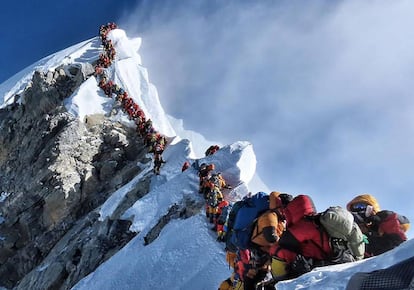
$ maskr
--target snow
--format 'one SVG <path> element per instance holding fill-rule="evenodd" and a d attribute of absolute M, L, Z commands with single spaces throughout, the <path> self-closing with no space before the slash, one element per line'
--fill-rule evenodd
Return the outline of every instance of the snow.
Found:
<path fill-rule="evenodd" d="M 150 83 L 147 70 L 142 66 L 138 50 L 141 44 L 141 39 L 129 40 L 124 31 L 117 29 L 108 34 L 114 43 L 117 53 L 115 62 L 108 72 L 109 78 L 126 90 L 152 121 L 157 130 L 172 139 L 163 156 L 167 162 L 161 169 L 161 175 L 152 177 L 150 191 L 123 213 L 122 218 L 132 220 L 131 230 L 138 233 L 125 247 L 72 288 L 76 290 L 111 289 L 209 289 L 217 289 L 221 281 L 229 277 L 231 272 L 225 260 L 224 244 L 216 241 L 216 235 L 202 212 L 186 219 L 176 219 L 169 222 L 162 230 L 158 238 L 148 245 L 144 245 L 144 237 L 173 204 L 177 204 L 189 197 L 203 201 L 198 191 L 198 180 L 197 171 L 192 167 L 181 173 L 181 167 L 184 161 L 214 163 L 217 169 L 234 189 L 227 193 L 227 198 L 233 200 L 239 199 L 249 192 L 269 191 L 255 173 L 257 161 L 252 144 L 247 141 L 240 141 L 227 145 L 218 144 L 222 147 L 215 155 L 203 157 L 204 152 L 212 143 L 196 132 L 185 130 L 181 121 L 166 115 L 160 103 L 155 86 Z M 319 268 L 294 280 L 277 283 L 278 289 L 345 289 L 347 282 L 352 274 L 359 271 L 369 271 L 387 267 L 413 255 L 414 251 L 414 240 L 410 240 L 399 247 L 382 255 L 355 263 Z M 31 76 L 35 70 L 48 71 L 62 64 L 90 62 L 98 58 L 100 51 L 99 39 L 95 37 L 45 58 L 12 77 L 0 86 L 0 108 L 12 103 L 15 95 L 20 93 L 30 82 Z M 95 78 L 91 77 L 81 85 L 79 89 L 64 102 L 67 110 L 82 121 L 90 114 L 109 114 L 112 108 L 113 100 L 106 97 L 100 89 Z M 112 194 L 100 209 L 100 220 L 109 219 L 128 191 L 136 185 L 144 174 L 153 168 L 151 163 L 136 165 L 143 169 L 135 178 Z M 123 113 L 119 112 L 113 119 L 134 126 Z M 6 198 L 2 192 L 2 201 Z M 38 265 L 39 269 L 46 265 Z"/>
<path fill-rule="evenodd" d="M 23 90 L 30 84 L 34 71 L 40 71 L 45 72 L 53 70 L 60 65 L 64 64 L 88 62 L 92 62 L 98 59 L 100 50 L 100 40 L 97 36 L 93 38 L 72 46 L 42 59 L 30 66 L 24 69 L 10 78 L 0 85 L 0 108 L 13 103 L 15 96 L 23 92 Z"/>
<path fill-rule="evenodd" d="M 146 117 L 152 120 L 155 128 L 160 132 L 167 136 L 177 136 L 173 128 L 172 128 L 160 103 L 157 91 L 154 85 L 149 82 L 147 70 L 141 65 L 139 54 L 137 52 L 137 48 L 132 47 L 132 42 L 130 42 L 126 36 L 124 31 L 120 29 L 115 29 L 108 34 L 108 38 L 112 40 L 116 53 L 116 61 L 114 65 L 115 69 L 112 78 L 116 84 L 125 89 L 135 102 L 139 105 L 146 115 Z"/>
<path fill-rule="evenodd" d="M 224 252 L 221 245 L 217 243 L 205 220 L 205 217 L 200 214 L 187 219 L 172 221 L 163 229 L 159 237 L 152 243 L 147 246 L 142 246 L 142 238 L 140 234 L 106 263 L 102 265 L 99 269 L 76 285 L 73 289 L 183 289 L 216 289 L 220 280 L 227 278 L 230 274 L 224 258 Z"/>
<path fill-rule="evenodd" d="M 113 193 L 112 194 L 101 207 L 100 212 L 100 220 L 102 221 L 106 219 L 104 218 L 111 218 L 115 210 L 125 197 L 127 193 L 139 183 L 140 179 L 148 173 L 151 169 L 152 168 L 148 167 L 136 176 L 129 182 L 118 190 Z"/>
<path fill-rule="evenodd" d="M 89 115 L 98 114 L 105 114 L 112 106 L 114 102 L 112 99 L 108 98 L 98 86 L 98 83 L 95 77 L 91 77 L 84 82 L 77 91 L 74 92 L 72 96 L 65 100 L 65 105 L 68 111 L 72 114 L 79 117 L 80 121 L 85 121 L 85 117 Z"/>

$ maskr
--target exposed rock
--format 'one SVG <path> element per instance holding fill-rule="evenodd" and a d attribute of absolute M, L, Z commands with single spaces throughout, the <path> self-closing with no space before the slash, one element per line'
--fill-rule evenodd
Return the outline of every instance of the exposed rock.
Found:
<path fill-rule="evenodd" d="M 32 271 L 23 278 L 15 289 L 69 289 L 78 281 L 90 273 L 104 261 L 114 254 L 136 235 L 136 234 L 129 231 L 130 222 L 123 220 L 106 220 L 102 222 L 98 221 L 98 214 L 91 212 L 70 229 L 53 248 L 50 253 L 41 263 L 36 269 Z"/>
<path fill-rule="evenodd" d="M 55 71 L 44 74 L 36 71 L 31 84 L 22 95 L 23 99 L 22 104 L 0 110 L 0 192 L 8 195 L 0 204 L 0 286 L 18 289 L 68 289 L 125 245 L 136 234 L 129 231 L 130 221 L 120 220 L 121 209 L 126 208 L 149 191 L 149 178 L 145 178 L 128 196 L 111 218 L 104 221 L 99 221 L 96 209 L 107 199 L 108 195 L 127 183 L 142 170 L 137 164 L 150 164 L 151 160 L 146 156 L 147 150 L 134 129 L 112 121 L 101 115 L 88 116 L 86 123 L 82 123 L 67 112 L 63 105 L 63 99 L 71 95 L 88 75 L 93 74 L 93 67 L 72 65 L 68 67 L 59 67 Z"/>
<path fill-rule="evenodd" d="M 162 217 L 158 222 L 148 233 L 144 238 L 145 245 L 147 245 L 153 242 L 159 235 L 164 226 L 171 220 L 181 218 L 187 218 L 194 215 L 199 212 L 203 208 L 204 204 L 201 202 L 197 202 L 191 199 L 185 199 L 182 203 L 178 204 L 174 204 L 174 205 L 170 207 L 168 213 Z"/>
<path fill-rule="evenodd" d="M 12 289 L 69 289 L 123 247 L 137 234 L 129 230 L 131 222 L 121 219 L 122 214 L 138 200 L 147 194 L 151 187 L 151 177 L 152 159 L 147 156 L 148 151 L 135 129 L 109 119 L 111 115 L 88 115 L 83 123 L 68 113 L 63 105 L 63 100 L 72 94 L 86 78 L 94 74 L 94 66 L 86 64 L 62 66 L 46 73 L 35 72 L 31 83 L 21 95 L 14 98 L 23 100 L 0 110 L 0 286 Z M 173 219 L 186 218 L 199 212 L 203 207 L 203 202 L 186 199 L 182 203 L 173 205 L 169 210 L 147 234 L 144 241 L 148 244 L 155 240 L 164 226 Z M 109 217 L 103 220 L 99 218 L 99 208 L 111 194 L 132 180 L 137 174 L 143 175 L 141 179 L 124 197 Z M 120 104 L 115 102 L 115 111 L 120 109 Z"/>

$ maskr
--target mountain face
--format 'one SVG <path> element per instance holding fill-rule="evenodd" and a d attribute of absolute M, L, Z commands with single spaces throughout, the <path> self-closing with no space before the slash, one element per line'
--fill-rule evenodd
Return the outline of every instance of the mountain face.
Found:
<path fill-rule="evenodd" d="M 129 181 L 143 169 L 135 164 L 147 164 L 151 162 L 142 141 L 133 129 L 112 121 L 102 115 L 88 116 L 87 122 L 83 123 L 69 114 L 63 105 L 63 100 L 79 88 L 82 82 L 93 74 L 93 66 L 63 66 L 52 72 L 45 73 L 35 72 L 31 84 L 24 92 L 22 103 L 9 106 L 1 110 L 0 143 L 1 148 L 0 167 L 0 192 L 7 197 L 0 207 L 3 222 L 0 226 L 1 245 L 0 250 L 0 284 L 6 287 L 15 287 L 19 289 L 67 289 L 91 271 L 129 241 L 135 234 L 128 230 L 131 222 L 119 219 L 119 213 L 102 222 L 98 221 L 98 215 L 94 210 L 105 201 L 111 193 Z M 129 199 L 122 206 L 126 207 L 148 191 L 149 185 L 148 176 L 143 176 L 139 184 L 129 194 Z M 53 267 L 41 276 L 31 271 L 41 262 L 47 260 Z"/>
<path fill-rule="evenodd" d="M 98 220 L 99 214 L 95 211 L 114 191 L 127 183 L 152 163 L 142 140 L 133 128 L 114 121 L 103 115 L 90 115 L 83 123 L 67 111 L 63 101 L 78 89 L 83 82 L 94 74 L 92 64 L 60 66 L 53 71 L 45 73 L 37 71 L 21 97 L 21 103 L 11 104 L 0 111 L 1 124 L 0 129 L 0 191 L 4 200 L 0 208 L 2 220 L 0 227 L 0 285 L 16 289 L 68 289 L 123 247 L 136 233 L 129 231 L 131 221 L 120 219 L 121 210 L 127 208 L 149 191 L 151 171 L 144 174 L 137 185 L 129 191 L 125 199 L 111 217 L 102 221 Z M 41 272 L 33 269 L 41 263 L 48 263 L 48 270 Z M 168 216 L 175 214 L 181 210 L 176 206 Z"/>
<path fill-rule="evenodd" d="M 137 133 L 135 124 L 122 112 L 121 104 L 107 97 L 100 88 L 95 69 L 101 47 L 96 37 L 38 62 L 32 69 L 25 69 L 26 75 L 14 83 L 3 84 L 0 90 L 4 94 L 0 114 L 0 285 L 9 289 L 69 289 L 121 250 L 136 236 L 145 247 L 157 240 L 163 228 L 176 219 L 186 219 L 202 212 L 204 204 L 201 196 L 197 193 L 197 175 L 193 167 L 191 174 L 181 175 L 181 164 L 194 155 L 191 142 L 176 136 L 159 102 L 155 88 L 149 83 L 147 73 L 123 31 L 117 30 L 111 36 L 118 53 L 115 64 L 106 70 L 108 77 L 130 93 L 161 132 L 168 135 L 170 142 L 165 154 L 168 162 L 158 177 L 153 174 L 153 158 L 143 140 Z M 250 144 L 241 142 L 222 149 L 214 163 L 227 179 L 234 184 L 240 184 L 251 179 L 255 168 L 255 158 Z M 145 201 L 158 195 L 160 191 L 166 200 L 157 203 Z M 217 271 L 227 274 L 220 269 L 227 267 L 220 254 L 214 258 L 220 261 Z M 248 164 L 251 170 L 242 172 L 236 163 Z M 248 189 L 244 186 L 239 186 L 236 194 L 246 195 Z M 144 210 L 139 212 L 139 204 L 144 204 Z M 204 138 L 200 143 L 207 144 Z M 144 268 L 149 266 L 142 262 Z M 194 269 L 195 275 L 199 269 Z"/>

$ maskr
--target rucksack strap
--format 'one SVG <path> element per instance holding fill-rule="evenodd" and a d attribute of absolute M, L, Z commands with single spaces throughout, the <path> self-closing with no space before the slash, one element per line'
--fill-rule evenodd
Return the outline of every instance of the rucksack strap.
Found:
<path fill-rule="evenodd" d="M 306 220 L 314 222 L 318 227 L 321 225 L 320 220 L 321 213 L 317 213 L 319 214 L 311 215 L 305 215 L 304 218 Z"/>
<path fill-rule="evenodd" d="M 317 226 L 317 228 L 319 231 L 320 235 L 321 245 L 320 245 L 313 240 L 311 240 L 311 243 L 315 245 L 320 251 L 321 252 L 324 259 L 325 260 L 329 260 L 331 259 L 331 255 L 326 254 L 324 250 L 324 242 L 323 235 L 325 231 L 324 230 L 321 226 Z"/>
<path fill-rule="evenodd" d="M 272 212 L 273 212 L 277 215 L 278 219 L 278 221 L 282 221 L 286 220 L 285 216 L 284 216 L 280 213 L 279 209 L 283 207 L 282 206 L 278 206 L 280 207 L 277 207 L 269 210 Z"/>
<path fill-rule="evenodd" d="M 257 218 L 253 221 L 252 226 L 253 224 L 252 230 L 253 228 L 252 233 L 255 231 L 254 228 L 256 229 L 257 234 L 251 237 L 251 240 L 253 240 L 259 236 L 263 231 L 260 231 L 259 233 L 259 226 L 257 220 L 258 220 Z"/>

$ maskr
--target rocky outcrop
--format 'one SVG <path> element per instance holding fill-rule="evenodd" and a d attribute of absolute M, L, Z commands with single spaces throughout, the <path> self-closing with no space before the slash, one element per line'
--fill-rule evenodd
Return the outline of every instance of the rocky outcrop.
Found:
<path fill-rule="evenodd" d="M 179 204 L 175 204 L 171 206 L 166 214 L 160 218 L 156 225 L 152 228 L 144 238 L 145 245 L 152 243 L 159 235 L 164 226 L 168 224 L 171 220 L 181 218 L 187 218 L 192 216 L 200 212 L 204 205 L 204 203 L 200 201 L 196 201 L 188 198 L 184 200 Z"/>
<path fill-rule="evenodd" d="M 69 289 L 78 281 L 93 271 L 104 261 L 110 257 L 126 244 L 136 234 L 129 231 L 130 222 L 122 220 L 107 220 L 99 222 L 97 213 L 91 212 L 74 225 L 56 244 L 53 249 L 37 268 L 26 275 L 14 289 Z"/>
<path fill-rule="evenodd" d="M 21 104 L 15 104 L 0 111 L 0 192 L 4 198 L 0 198 L 0 286 L 18 289 L 68 289 L 122 247 L 136 234 L 129 231 L 129 221 L 121 220 L 117 214 L 103 221 L 98 220 L 97 208 L 105 201 L 110 194 L 128 182 L 143 169 L 136 164 L 150 164 L 151 159 L 147 157 L 147 150 L 134 129 L 108 120 L 107 116 L 89 116 L 87 122 L 83 123 L 66 112 L 62 100 L 73 93 L 85 79 L 93 73 L 93 67 L 73 66 L 59 67 L 53 72 L 34 74 L 31 85 L 23 92 Z M 125 202 L 131 203 L 148 192 L 149 186 L 149 175 L 133 190 Z"/>

